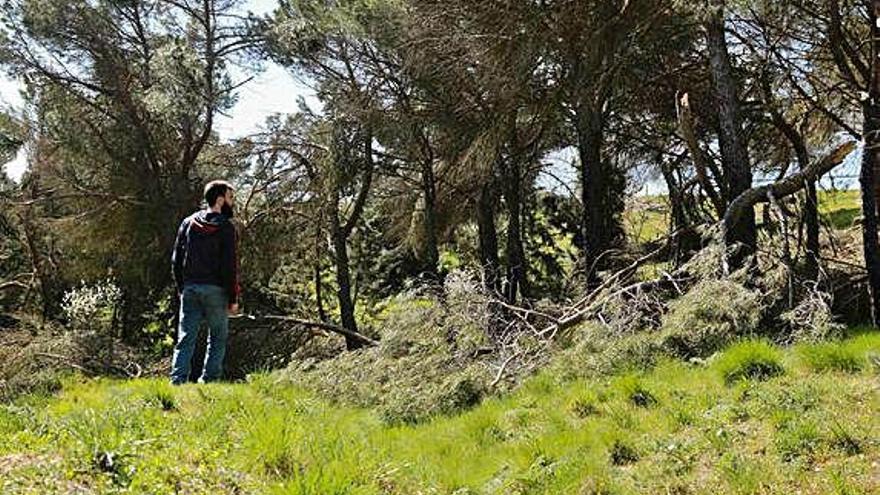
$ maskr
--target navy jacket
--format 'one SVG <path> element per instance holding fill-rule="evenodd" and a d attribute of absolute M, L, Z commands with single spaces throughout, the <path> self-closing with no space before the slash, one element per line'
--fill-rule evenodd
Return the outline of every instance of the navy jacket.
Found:
<path fill-rule="evenodd" d="M 225 288 L 229 298 L 229 304 L 237 303 L 240 295 L 238 248 L 238 236 L 234 226 L 227 216 L 207 210 L 200 210 L 184 219 L 179 227 L 171 260 L 174 277 L 179 293 L 186 283 L 211 284 Z"/>

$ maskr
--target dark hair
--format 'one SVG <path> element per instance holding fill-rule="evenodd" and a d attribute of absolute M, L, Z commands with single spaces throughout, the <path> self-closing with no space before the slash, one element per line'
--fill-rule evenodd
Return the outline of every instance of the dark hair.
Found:
<path fill-rule="evenodd" d="M 229 182 L 222 180 L 213 180 L 206 184 L 204 190 L 204 198 L 209 207 L 213 207 L 218 197 L 225 196 L 228 190 L 234 190 L 234 187 Z"/>

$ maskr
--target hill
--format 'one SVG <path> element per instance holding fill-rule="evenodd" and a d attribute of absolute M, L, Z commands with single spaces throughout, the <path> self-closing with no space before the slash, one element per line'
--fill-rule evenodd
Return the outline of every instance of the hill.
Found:
<path fill-rule="evenodd" d="M 838 342 L 778 348 L 761 341 L 743 341 L 703 362 L 664 361 L 650 370 L 629 372 L 589 380 L 563 381 L 545 369 L 511 394 L 486 400 L 471 410 L 414 424 L 388 425 L 372 410 L 335 405 L 286 383 L 281 374 L 254 374 L 247 383 L 172 387 L 160 379 L 123 380 L 68 378 L 56 395 L 28 395 L 0 407 L 0 481 L 3 493 L 287 493 L 291 494 L 536 493 L 693 493 L 864 494 L 880 492 L 880 334 L 862 333 Z"/>

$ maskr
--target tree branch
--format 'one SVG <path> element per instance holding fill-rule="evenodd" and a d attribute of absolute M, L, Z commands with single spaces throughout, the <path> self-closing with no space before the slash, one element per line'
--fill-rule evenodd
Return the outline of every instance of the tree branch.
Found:
<path fill-rule="evenodd" d="M 856 141 L 850 141 L 838 146 L 827 155 L 799 172 L 771 184 L 755 187 L 745 191 L 736 198 L 729 206 L 723 218 L 722 226 L 725 232 L 732 228 L 747 209 L 754 207 L 757 203 L 769 202 L 771 197 L 779 199 L 795 193 L 801 190 L 810 182 L 814 181 L 831 170 L 842 162 L 856 147 Z"/>

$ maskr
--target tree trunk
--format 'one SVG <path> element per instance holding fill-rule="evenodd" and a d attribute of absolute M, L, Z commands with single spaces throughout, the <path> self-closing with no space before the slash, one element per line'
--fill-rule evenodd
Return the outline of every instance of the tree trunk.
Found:
<path fill-rule="evenodd" d="M 722 158 L 723 173 L 726 184 L 726 203 L 729 204 L 752 186 L 752 174 L 748 152 L 742 128 L 740 107 L 725 34 L 723 1 L 714 2 L 714 10 L 705 25 L 712 81 L 717 103 L 720 132 L 719 139 Z M 731 266 L 735 268 L 741 266 L 745 257 L 753 252 L 756 246 L 756 233 L 754 211 L 749 211 L 742 215 L 736 224 L 726 234 L 725 244 L 737 247 L 730 259 Z"/>
<path fill-rule="evenodd" d="M 42 253 L 40 253 L 35 236 L 36 230 L 33 225 L 31 211 L 29 207 L 23 214 L 20 214 L 20 218 L 28 252 L 31 262 L 33 272 L 39 284 L 40 294 L 42 309 L 41 316 L 43 320 L 49 319 L 53 317 L 59 312 L 52 289 L 53 284 L 44 269 Z"/>
<path fill-rule="evenodd" d="M 331 195 L 332 199 L 327 206 L 329 207 L 328 215 L 330 220 L 330 232 L 333 244 L 334 258 L 336 269 L 337 295 L 342 326 L 354 334 L 359 334 L 355 317 L 355 298 L 352 293 L 352 284 L 350 272 L 350 263 L 347 248 L 348 240 L 364 210 L 372 183 L 375 165 L 374 165 L 372 144 L 373 140 L 372 132 L 367 128 L 362 140 L 364 165 L 362 183 L 353 204 L 348 218 L 343 222 L 339 215 L 340 197 L 343 179 L 340 175 L 344 167 L 337 167 Z M 366 343 L 346 334 L 346 346 L 349 351 L 361 348 Z"/>
<path fill-rule="evenodd" d="M 598 272 L 608 264 L 604 257 L 622 235 L 620 216 L 623 210 L 624 181 L 623 176 L 602 158 L 602 148 L 604 144 L 604 118 L 601 108 L 592 106 L 580 107 L 575 116 L 578 142 L 579 174 L 582 211 L 580 228 L 582 239 L 582 254 L 579 266 L 589 286 L 598 284 Z"/>
<path fill-rule="evenodd" d="M 880 164 L 880 101 L 880 38 L 880 28 L 877 24 L 880 13 L 880 0 L 872 0 L 869 14 L 871 34 L 871 77 L 868 98 L 863 104 L 863 125 L 864 147 L 860 175 L 860 181 L 862 201 L 864 258 L 869 277 L 869 287 L 871 302 L 871 314 L 872 324 L 876 327 L 880 327 L 880 248 L 877 235 L 877 195 L 878 177 L 877 168 Z"/>
<path fill-rule="evenodd" d="M 498 273 L 499 265 L 497 235 L 495 223 L 495 204 L 494 185 L 491 181 L 481 187 L 476 204 L 476 216 L 478 231 L 478 247 L 483 276 L 484 287 L 491 293 L 498 293 L 500 289 Z"/>
<path fill-rule="evenodd" d="M 355 317 L 355 305 L 352 297 L 351 286 L 350 266 L 347 248 L 347 236 L 339 224 L 338 215 L 334 214 L 331 217 L 331 233 L 334 250 L 334 259 L 336 267 L 337 296 L 340 312 L 342 327 L 352 332 L 358 333 Z M 362 347 L 362 342 L 346 335 L 346 348 L 351 351 Z"/>
<path fill-rule="evenodd" d="M 806 228 L 807 272 L 807 277 L 814 280 L 818 277 L 818 273 L 820 253 L 820 234 L 818 212 L 818 202 L 816 182 L 812 181 L 806 186 L 806 194 L 804 216 Z"/>
<path fill-rule="evenodd" d="M 327 323 L 328 319 L 324 308 L 323 297 L 322 271 L 321 266 L 322 252 L 321 247 L 322 233 L 319 220 L 315 235 L 315 249 L 314 256 L 315 256 L 313 272 L 317 310 L 319 319 L 322 323 Z"/>
<path fill-rule="evenodd" d="M 602 254 L 607 248 L 604 229 L 602 227 L 602 217 L 608 212 L 604 212 L 602 196 L 608 188 L 601 158 L 601 150 L 603 139 L 603 123 L 601 113 L 593 109 L 579 111 L 577 116 L 578 134 L 579 175 L 580 175 L 582 213 L 581 220 L 581 231 L 583 246 L 581 265 L 589 285 L 598 282 L 597 264 Z"/>
<path fill-rule="evenodd" d="M 424 200 L 424 268 L 427 275 L 433 280 L 438 280 L 438 268 L 439 254 L 437 236 L 436 205 L 436 184 L 433 167 L 433 157 L 423 160 L 421 175 Z"/>
<path fill-rule="evenodd" d="M 526 287 L 526 262 L 523 243 L 522 224 L 522 181 L 521 158 L 513 153 L 502 163 L 502 178 L 506 209 L 508 218 L 505 254 L 507 263 L 505 297 L 507 301 L 513 303 L 521 293 L 525 297 Z"/>
<path fill-rule="evenodd" d="M 672 163 L 667 163 L 661 156 L 657 156 L 657 161 L 667 187 L 669 204 L 670 204 L 669 234 L 673 236 L 669 239 L 669 251 L 668 258 L 671 263 L 676 267 L 680 266 L 684 258 L 684 248 L 681 235 L 673 235 L 689 228 L 688 216 L 685 204 L 685 194 L 675 176 L 674 169 L 676 165 Z"/>

